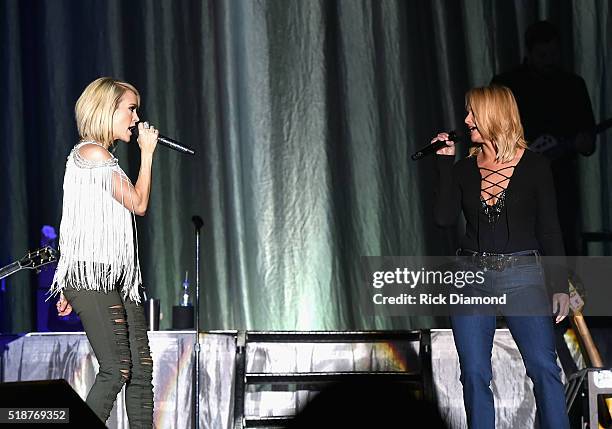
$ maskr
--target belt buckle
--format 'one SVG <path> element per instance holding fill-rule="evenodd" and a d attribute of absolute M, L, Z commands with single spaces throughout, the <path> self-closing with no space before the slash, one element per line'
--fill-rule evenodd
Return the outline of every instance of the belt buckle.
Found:
<path fill-rule="evenodd" d="M 482 270 L 487 271 L 487 267 L 485 265 L 485 259 L 483 254 L 481 253 L 474 252 L 471 256 L 472 262 L 475 266 Z"/>
<path fill-rule="evenodd" d="M 491 255 L 493 259 L 492 262 L 492 269 L 499 272 L 503 271 L 506 267 L 506 260 L 504 255 L 499 255 L 495 254 L 497 255 Z"/>
<path fill-rule="evenodd" d="M 491 270 L 501 272 L 506 268 L 506 264 L 505 255 L 496 254 L 484 252 L 478 256 L 480 256 L 480 266 L 486 271 Z"/>
<path fill-rule="evenodd" d="M 491 270 L 500 272 L 508 268 L 515 266 L 520 260 L 519 256 L 483 252 L 479 253 L 475 252 L 472 257 L 474 264 L 485 271 Z M 536 261 L 538 258 L 536 254 Z"/>
<path fill-rule="evenodd" d="M 472 254 L 472 258 L 476 266 L 486 272 L 487 271 L 491 268 L 490 263 L 489 254 L 485 252 L 483 252 L 477 253 L 479 252 Z"/>

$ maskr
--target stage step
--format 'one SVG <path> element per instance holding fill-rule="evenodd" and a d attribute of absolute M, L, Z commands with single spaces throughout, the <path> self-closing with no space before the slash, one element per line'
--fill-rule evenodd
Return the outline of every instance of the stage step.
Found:
<path fill-rule="evenodd" d="M 304 332 L 284 331 L 238 331 L 236 338 L 237 351 L 236 356 L 235 376 L 234 429 L 261 427 L 285 427 L 294 416 L 286 416 L 287 410 L 279 410 L 278 415 L 272 415 L 268 410 L 260 415 L 245 415 L 245 399 L 247 394 L 253 394 L 270 392 L 301 391 L 320 392 L 331 383 L 352 382 L 389 382 L 405 384 L 409 390 L 415 391 L 422 397 L 430 399 L 432 394 L 431 373 L 431 358 L 430 351 L 431 339 L 429 330 L 420 331 L 308 331 Z M 374 343 L 383 350 L 394 355 L 401 350 L 399 356 L 408 357 L 413 349 L 418 359 L 417 365 L 413 365 L 411 370 L 404 371 L 405 361 L 400 370 L 393 367 L 379 371 L 375 368 L 353 371 L 348 370 L 316 372 L 282 372 L 273 370 L 269 372 L 248 372 L 247 367 L 247 356 L 254 356 L 254 352 L 265 350 L 267 343 L 273 343 L 276 351 L 279 344 L 306 343 L 315 344 L 320 343 L 327 347 L 334 343 L 366 343 Z M 387 342 L 387 346 L 379 344 Z"/>
<path fill-rule="evenodd" d="M 271 416 L 269 417 L 245 417 L 244 422 L 244 428 L 259 428 L 263 427 L 268 428 L 283 428 L 287 426 L 294 418 L 294 416 Z"/>
<path fill-rule="evenodd" d="M 421 340 L 421 331 L 248 331 L 246 335 L 248 343 L 312 343 L 367 343 L 397 341 L 412 341 L 417 342 Z"/>
<path fill-rule="evenodd" d="M 391 372 L 378 371 L 362 372 L 355 371 L 347 372 L 344 371 L 340 372 L 315 372 L 293 373 L 246 373 L 246 385 L 285 385 L 289 384 L 294 385 L 294 390 L 300 388 L 315 387 L 341 381 L 378 381 L 376 380 L 420 384 L 421 382 L 421 374 L 395 371 Z"/>

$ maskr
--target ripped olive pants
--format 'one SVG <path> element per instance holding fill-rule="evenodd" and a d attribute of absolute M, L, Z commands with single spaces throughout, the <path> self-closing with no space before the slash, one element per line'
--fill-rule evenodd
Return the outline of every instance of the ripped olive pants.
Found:
<path fill-rule="evenodd" d="M 117 290 L 108 293 L 70 288 L 65 288 L 64 295 L 80 318 L 99 364 L 99 370 L 86 401 L 89 406 L 104 423 L 108 419 L 117 395 L 125 384 L 126 388 L 125 399 L 130 428 L 152 428 L 153 411 L 152 361 L 147 334 L 147 329 L 143 305 L 137 305 L 128 298 L 124 300 Z"/>

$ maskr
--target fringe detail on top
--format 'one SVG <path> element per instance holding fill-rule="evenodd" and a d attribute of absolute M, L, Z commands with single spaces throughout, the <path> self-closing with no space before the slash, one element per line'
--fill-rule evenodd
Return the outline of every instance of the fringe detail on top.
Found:
<path fill-rule="evenodd" d="M 59 245 L 60 257 L 50 290 L 50 296 L 58 295 L 67 285 L 79 290 L 113 291 L 119 284 L 124 300 L 128 297 L 132 302 L 140 303 L 139 288 L 142 282 L 138 256 L 137 236 L 132 196 L 128 186 L 129 180 L 114 157 L 105 161 L 97 162 L 83 158 L 79 152 L 82 145 L 94 142 L 82 142 L 73 148 L 67 160 L 64 182 L 63 210 L 60 228 Z M 131 212 L 115 199 L 112 195 L 120 195 L 122 200 L 126 197 L 132 207 Z M 120 179 L 121 190 L 114 189 L 113 176 Z"/>

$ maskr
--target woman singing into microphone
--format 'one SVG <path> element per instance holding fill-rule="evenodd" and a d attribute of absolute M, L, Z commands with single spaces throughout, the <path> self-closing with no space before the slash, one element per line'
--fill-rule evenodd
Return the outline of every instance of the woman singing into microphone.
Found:
<path fill-rule="evenodd" d="M 156 129 L 146 123 L 139 124 L 140 170 L 136 184 L 132 184 L 108 149 L 115 140 L 130 141 L 131 128 L 139 119 L 136 111 L 140 103 L 139 93 L 132 85 L 104 76 L 87 85 L 76 104 L 75 113 L 80 140 L 68 157 L 64 179 L 63 209 L 60 230 L 60 257 L 51 288 L 51 294 L 61 294 L 57 306 L 59 315 L 68 315 L 74 307 L 80 317 L 99 364 L 99 370 L 86 402 L 103 422 L 107 420 L 119 391 L 126 385 L 126 409 L 131 427 L 150 428 L 153 422 L 153 409 L 152 362 L 143 307 L 140 302 L 141 277 L 136 239 L 134 214 L 143 216 L 147 209 L 151 185 L 151 169 L 158 133 Z"/>
<path fill-rule="evenodd" d="M 444 226 L 453 225 L 462 211 L 466 220 L 466 231 L 460 242 L 458 254 L 484 272 L 486 293 L 505 293 L 516 307 L 501 310 L 523 358 L 527 374 L 533 382 L 540 428 L 569 429 L 560 369 L 557 365 L 551 314 L 555 311 L 557 324 L 567 315 L 569 308 L 567 278 L 561 275 L 547 280 L 552 289 L 552 311 L 545 289 L 540 256 L 563 256 L 565 251 L 557 218 L 555 196 L 550 167 L 543 158 L 527 149 L 519 114 L 513 94 L 506 87 L 492 86 L 471 89 L 466 95 L 466 122 L 473 145 L 469 157 L 454 163 L 455 147 L 452 141 L 437 152 L 436 161 L 439 179 L 435 201 L 435 217 L 438 224 Z M 495 429 L 494 395 L 489 387 L 492 377 L 491 353 L 496 325 L 495 312 L 477 311 L 468 314 L 451 316 L 452 329 L 460 363 L 465 407 L 469 429 Z M 542 303 L 547 313 L 540 311 L 529 313 L 528 308 L 538 308 L 537 303 Z M 440 133 L 431 142 L 448 140 L 448 134 Z M 527 313 L 515 312 L 518 306 Z"/>

